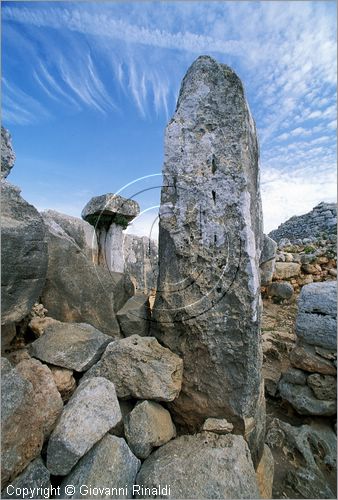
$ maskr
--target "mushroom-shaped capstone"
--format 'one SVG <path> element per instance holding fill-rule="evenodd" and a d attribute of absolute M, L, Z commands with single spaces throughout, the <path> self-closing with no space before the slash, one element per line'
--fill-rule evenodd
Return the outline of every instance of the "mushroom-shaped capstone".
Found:
<path fill-rule="evenodd" d="M 140 210 L 138 203 L 134 200 L 128 199 L 112 193 L 108 193 L 103 195 L 92 198 L 86 205 L 83 210 L 81 215 L 83 219 L 95 227 L 98 244 L 98 263 L 112 271 L 119 272 L 124 272 L 123 245 L 123 230 L 127 228 L 128 224 L 139 214 Z"/>

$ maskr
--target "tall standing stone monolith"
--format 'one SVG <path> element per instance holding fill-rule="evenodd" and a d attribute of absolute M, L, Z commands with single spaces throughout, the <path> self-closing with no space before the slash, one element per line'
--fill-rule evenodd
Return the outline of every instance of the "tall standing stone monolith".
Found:
<path fill-rule="evenodd" d="M 259 262 L 263 239 L 261 201 L 259 189 L 259 154 L 255 126 L 248 107 L 240 79 L 228 66 L 218 63 L 210 57 L 202 56 L 193 63 L 183 80 L 175 113 L 166 130 L 160 217 L 158 290 L 153 311 L 152 335 L 184 359 L 184 378 L 182 390 L 178 398 L 170 404 L 176 423 L 191 431 L 196 431 L 207 417 L 225 418 L 234 425 L 234 433 L 243 434 L 248 442 L 254 462 L 258 462 L 263 446 L 265 419 L 265 404 L 261 371 L 262 359 L 260 332 L 261 312 Z"/>

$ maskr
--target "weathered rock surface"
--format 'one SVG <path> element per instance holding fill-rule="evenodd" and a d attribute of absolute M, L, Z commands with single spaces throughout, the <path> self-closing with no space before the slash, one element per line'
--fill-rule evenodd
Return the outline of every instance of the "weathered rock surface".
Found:
<path fill-rule="evenodd" d="M 136 398 L 163 401 L 172 401 L 177 397 L 181 389 L 183 365 L 182 360 L 168 349 L 161 346 L 154 337 L 133 336 L 110 343 L 99 362 L 91 368 L 84 377 L 100 376 L 106 378 L 114 383 L 118 397 L 122 399 Z"/>
<path fill-rule="evenodd" d="M 272 490 L 274 474 L 274 459 L 271 451 L 269 447 L 265 444 L 262 456 L 256 471 L 256 475 L 257 483 L 261 499 L 272 499 Z"/>
<path fill-rule="evenodd" d="M 48 317 L 34 317 L 30 320 L 28 325 L 31 330 L 32 330 L 36 337 L 40 337 L 44 333 L 46 328 L 53 323 L 58 322 L 58 321 L 52 318 L 47 316 Z"/>
<path fill-rule="evenodd" d="M 111 271 L 124 272 L 123 241 L 123 230 L 127 227 L 129 222 L 135 218 L 139 213 L 139 206 L 137 202 L 133 200 L 124 198 L 115 194 L 109 193 L 104 195 L 95 197 L 90 200 L 84 208 L 81 215 L 84 220 L 89 222 L 95 229 L 97 237 L 98 247 L 98 261 L 99 265 L 105 267 Z"/>
<path fill-rule="evenodd" d="M 47 225 L 53 225 L 53 222 L 60 226 L 71 239 L 73 239 L 76 244 L 82 251 L 86 257 L 94 263 L 97 263 L 97 252 L 98 252 L 96 235 L 93 227 L 87 222 L 79 218 L 71 216 L 52 210 L 48 210 L 41 212 L 41 214 Z"/>
<path fill-rule="evenodd" d="M 45 239 L 45 228 L 42 218 L 36 209 L 21 197 L 19 189 L 5 181 L 1 187 L 1 258 L 2 262 L 1 271 L 2 277 L 1 286 L 2 292 L 1 296 L 2 324 L 17 322 L 27 315 L 42 292 L 46 277 L 48 255 Z"/>
<path fill-rule="evenodd" d="M 299 298 L 299 310 L 296 322 L 296 330 L 297 336 L 307 343 L 328 349 L 336 349 L 337 341 L 337 313 L 336 309 L 337 293 L 337 284 L 334 280 L 330 282 L 314 283 L 304 286 L 301 291 Z"/>
<path fill-rule="evenodd" d="M 268 261 L 275 259 L 276 255 L 277 247 L 277 243 L 271 238 L 265 234 L 263 234 L 263 244 L 262 251 L 260 257 L 260 264 L 262 264 Z"/>
<path fill-rule="evenodd" d="M 279 388 L 280 396 L 291 404 L 299 414 L 304 415 L 330 416 L 335 415 L 337 411 L 336 406 L 336 400 L 327 400 L 317 399 L 312 391 L 308 386 L 304 386 L 291 384 L 282 379 L 279 384 Z"/>
<path fill-rule="evenodd" d="M 75 379 L 73 375 L 73 371 L 68 369 L 62 368 L 55 366 L 50 366 L 53 378 L 61 397 L 64 402 L 68 401 L 74 392 L 76 388 L 76 383 Z"/>
<path fill-rule="evenodd" d="M 273 492 L 273 498 L 280 498 L 285 497 L 292 498 L 335 498 L 328 484 L 336 484 L 336 435 L 329 425 L 320 424 L 304 425 L 296 427 L 275 418 L 268 425 L 266 441 L 274 455 L 278 468 L 279 481 L 274 483 Z M 306 477 L 309 483 L 306 484 Z"/>
<path fill-rule="evenodd" d="M 324 375 L 336 375 L 337 371 L 335 367 L 331 361 L 324 358 L 316 354 L 315 349 L 311 346 L 297 346 L 290 352 L 290 361 L 293 366 L 302 370 L 313 373 L 320 373 Z"/>
<path fill-rule="evenodd" d="M 144 294 L 138 293 L 127 301 L 122 308 L 116 314 L 122 334 L 126 337 L 133 335 L 146 336 L 149 334 L 150 320 L 150 312 L 149 297 Z"/>
<path fill-rule="evenodd" d="M 147 294 L 152 290 L 156 289 L 158 273 L 158 246 L 156 242 L 145 236 L 141 237 L 131 234 L 125 234 L 123 241 L 123 252 L 125 265 L 124 270 L 130 277 L 135 286 L 136 290 Z"/>
<path fill-rule="evenodd" d="M 125 433 L 128 444 L 137 457 L 144 459 L 149 456 L 153 449 L 163 445 L 176 436 L 176 430 L 171 418 L 170 414 L 167 410 L 157 403 L 150 401 L 144 401 L 137 404 L 133 410 L 129 414 L 125 423 Z"/>
<path fill-rule="evenodd" d="M 67 477 L 61 483 L 59 498 L 72 498 L 76 499 L 85 498 L 91 499 L 93 496 L 88 488 L 98 488 L 101 493 L 99 498 L 132 498 L 132 488 L 141 463 L 132 453 L 123 439 L 108 434 L 103 437 L 78 463 Z M 74 486 L 74 491 L 72 495 L 67 494 L 65 487 L 70 484 Z M 103 492 L 108 488 L 111 490 L 111 494 Z M 112 490 L 116 487 L 116 491 Z"/>
<path fill-rule="evenodd" d="M 113 384 L 104 378 L 97 377 L 84 382 L 79 386 L 66 406 L 49 440 L 47 452 L 47 466 L 51 473 L 55 475 L 66 475 L 84 454 L 112 428 L 121 420 L 121 413 Z"/>
<path fill-rule="evenodd" d="M 307 383 L 314 393 L 317 399 L 324 400 L 337 400 L 337 381 L 335 377 L 328 375 L 314 374 L 310 374 L 307 379 Z"/>
<path fill-rule="evenodd" d="M 121 300 L 121 298 L 126 300 L 133 295 L 133 288 L 130 282 L 125 282 L 125 295 L 120 293 L 120 282 L 125 278 L 121 274 L 110 273 L 104 268 L 94 265 L 85 255 L 81 249 L 71 237 L 56 223 L 49 224 L 46 219 L 48 231 L 47 235 L 49 259 L 46 284 L 42 292 L 42 302 L 48 310 L 50 316 L 58 320 L 68 322 L 83 322 L 88 323 L 104 333 L 118 339 L 121 335 L 115 314 L 116 310 L 115 295 Z M 124 305 L 119 303 L 119 309 Z"/>
<path fill-rule="evenodd" d="M 1 492 L 1 499 L 23 499 L 23 491 L 33 492 L 31 496 L 26 496 L 26 498 L 42 499 L 47 498 L 45 493 L 51 485 L 50 480 L 50 473 L 43 463 L 42 459 L 39 457 L 32 461 L 20 475 L 6 488 Z"/>
<path fill-rule="evenodd" d="M 52 374 L 49 368 L 38 361 L 38 360 L 33 359 L 21 361 L 16 367 L 16 371 L 20 374 L 20 376 L 32 384 L 34 393 L 34 400 L 36 408 L 39 410 L 39 422 L 35 421 L 35 425 L 39 425 L 41 423 L 44 434 L 44 438 L 46 438 L 50 435 L 54 428 L 57 420 L 61 413 L 63 408 L 63 403 L 59 391 L 58 391 Z"/>
<path fill-rule="evenodd" d="M 285 279 L 294 277 L 299 275 L 300 273 L 301 268 L 300 264 L 293 262 L 276 262 L 274 275 L 276 279 Z"/>
<path fill-rule="evenodd" d="M 32 384 L 20 376 L 16 370 L 11 368 L 10 364 L 7 360 L 1 364 L 3 369 L 1 379 L 1 483 L 2 487 L 7 484 L 14 478 L 23 471 L 30 462 L 39 455 L 42 447 L 44 437 L 42 427 L 36 422 L 39 422 L 34 396 L 34 392 Z"/>
<path fill-rule="evenodd" d="M 305 385 L 307 381 L 307 374 L 301 370 L 296 369 L 291 367 L 289 367 L 287 371 L 283 374 L 283 380 L 291 384 L 300 385 Z"/>
<path fill-rule="evenodd" d="M 102 333 L 92 326 L 84 323 L 65 323 L 60 322 L 51 324 L 47 327 L 44 334 L 30 345 L 30 354 L 35 357 L 45 362 L 58 366 L 82 372 L 87 370 L 98 361 L 107 346 L 111 341 L 111 337 Z"/>
<path fill-rule="evenodd" d="M 260 287 L 259 262 L 263 241 L 261 204 L 259 188 L 258 148 L 255 126 L 246 101 L 241 81 L 230 68 L 206 56 L 201 56 L 193 63 L 183 80 L 175 113 L 167 127 L 165 143 L 164 180 L 161 195 L 159 244 L 159 274 L 158 287 L 153 313 L 154 324 L 151 333 L 184 359 L 184 376 L 181 394 L 171 409 L 177 422 L 192 430 L 199 428 L 207 417 L 225 417 L 232 422 L 236 431 L 246 434 L 253 453 L 261 454 L 264 430 L 264 401 L 261 371 L 262 359 L 260 336 Z"/>
<path fill-rule="evenodd" d="M 166 498 L 184 499 L 189 498 L 223 498 L 228 499 L 233 498 L 259 498 L 255 474 L 248 447 L 242 436 L 237 436 L 230 434 L 223 436 L 204 432 L 200 434 L 182 436 L 168 443 L 154 452 L 145 460 L 137 477 L 137 484 L 150 488 L 156 485 L 170 485 L 170 491 Z M 135 498 L 156 498 L 156 495 L 140 494 Z"/>
<path fill-rule="evenodd" d="M 206 431 L 213 432 L 219 434 L 226 434 L 231 433 L 233 429 L 233 425 L 226 420 L 227 419 L 211 418 L 207 418 L 202 427 L 202 431 Z"/>
<path fill-rule="evenodd" d="M 279 243 L 281 239 L 286 238 L 293 243 L 300 239 L 318 237 L 322 236 L 323 233 L 334 234 L 336 233 L 337 203 L 327 203 L 321 202 L 308 213 L 300 216 L 294 216 L 278 227 L 277 229 L 270 232 L 269 236 Z"/>
<path fill-rule="evenodd" d="M 9 174 L 14 165 L 15 161 L 15 154 L 12 147 L 11 136 L 8 130 L 1 126 L 1 179 L 6 178 Z"/>

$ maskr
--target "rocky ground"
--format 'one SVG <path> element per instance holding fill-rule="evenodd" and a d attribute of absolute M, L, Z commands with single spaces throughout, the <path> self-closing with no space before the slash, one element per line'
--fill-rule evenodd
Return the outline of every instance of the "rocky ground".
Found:
<path fill-rule="evenodd" d="M 275 304 L 272 299 L 264 299 L 263 304 L 262 332 L 263 344 L 263 374 L 265 381 L 265 389 L 267 409 L 267 434 L 266 441 L 272 451 L 275 464 L 272 498 L 336 498 L 337 492 L 336 451 L 335 418 L 301 415 L 286 401 L 281 398 L 278 389 L 278 383 L 282 374 L 290 368 L 290 360 L 289 356 L 296 343 L 297 338 L 295 332 L 299 293 L 295 294 L 290 300 Z M 316 469 L 320 469 L 320 478 L 318 476 Z M 302 434 L 301 438 L 297 440 L 297 434 Z"/>

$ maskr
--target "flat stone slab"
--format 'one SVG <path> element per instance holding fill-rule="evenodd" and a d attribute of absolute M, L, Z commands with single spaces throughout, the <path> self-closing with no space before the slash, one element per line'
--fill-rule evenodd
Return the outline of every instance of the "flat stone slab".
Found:
<path fill-rule="evenodd" d="M 326 375 L 336 375 L 337 371 L 336 368 L 331 361 L 320 356 L 316 354 L 315 349 L 311 346 L 297 346 L 290 352 L 290 361 L 293 366 L 307 372 L 314 373 L 320 373 Z"/>
<path fill-rule="evenodd" d="M 108 193 L 103 195 L 94 197 L 88 202 L 82 211 L 81 215 L 83 219 L 93 225 L 104 225 L 108 222 L 108 227 L 115 220 L 118 225 L 118 218 L 115 216 L 121 216 L 125 217 L 127 221 L 131 221 L 133 219 L 141 212 L 138 204 L 135 200 L 128 199 L 112 193 Z"/>
<path fill-rule="evenodd" d="M 307 313 L 299 310 L 296 320 L 296 335 L 308 344 L 330 349 L 336 349 L 337 343 L 337 319 L 331 316 L 325 314 Z"/>
<path fill-rule="evenodd" d="M 297 276 L 300 274 L 301 267 L 300 264 L 292 262 L 276 262 L 275 267 L 275 278 L 280 279 L 286 279 Z"/>
<path fill-rule="evenodd" d="M 66 475 L 74 466 L 82 456 L 112 428 L 118 424 L 122 417 L 114 386 L 111 382 L 103 378 L 97 377 L 86 381 L 81 384 L 75 392 L 65 407 L 56 427 L 51 436 L 48 444 L 47 453 L 47 466 L 52 475 Z"/>
<path fill-rule="evenodd" d="M 298 306 L 300 312 L 318 314 L 318 313 L 322 314 L 329 315 L 335 318 L 337 315 L 337 281 L 328 281 L 324 282 L 313 283 L 303 286 L 299 297 Z"/>
<path fill-rule="evenodd" d="M 199 498 L 209 499 L 214 498 L 234 499 L 245 498 L 259 498 L 259 494 L 254 469 L 247 444 L 242 436 L 229 434 L 224 436 L 204 432 L 200 434 L 181 436 L 161 447 L 145 460 L 137 477 L 136 483 L 140 488 L 140 495 L 134 490 L 134 498 L 171 498 L 176 499 Z M 151 489 L 154 485 L 163 487 L 167 485 L 171 488 L 164 495 Z"/>
<path fill-rule="evenodd" d="M 205 431 L 213 432 L 219 434 L 226 434 L 230 433 L 233 429 L 233 425 L 225 419 L 215 418 L 207 418 L 202 427 L 202 430 Z"/>
<path fill-rule="evenodd" d="M 96 495 L 90 493 L 99 487 L 100 494 L 100 498 L 132 498 L 132 488 L 141 463 L 133 454 L 127 445 L 124 439 L 109 435 L 103 437 L 78 463 L 71 472 L 62 482 L 60 486 L 60 498 L 66 499 L 95 498 Z M 66 486 L 70 484 L 75 488 L 72 495 L 66 493 Z M 110 490 L 108 493 L 104 491 L 105 489 Z"/>
<path fill-rule="evenodd" d="M 87 370 L 98 361 L 108 344 L 112 341 L 111 337 L 102 333 L 91 325 L 83 323 L 60 323 L 62 322 L 49 325 L 42 336 L 31 344 L 29 350 L 31 355 L 45 362 L 58 366 L 82 372 Z"/>

